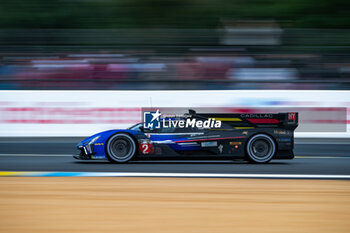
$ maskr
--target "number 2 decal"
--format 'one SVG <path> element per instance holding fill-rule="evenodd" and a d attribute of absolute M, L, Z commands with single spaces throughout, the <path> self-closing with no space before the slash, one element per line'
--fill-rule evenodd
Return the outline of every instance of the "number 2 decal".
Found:
<path fill-rule="evenodd" d="M 144 143 L 140 143 L 139 146 L 139 151 L 143 154 L 152 154 L 153 152 L 153 147 L 152 143 L 148 143 L 146 142 Z"/>
<path fill-rule="evenodd" d="M 142 153 L 144 154 L 148 154 L 149 152 L 149 145 L 147 144 L 142 144 Z"/>

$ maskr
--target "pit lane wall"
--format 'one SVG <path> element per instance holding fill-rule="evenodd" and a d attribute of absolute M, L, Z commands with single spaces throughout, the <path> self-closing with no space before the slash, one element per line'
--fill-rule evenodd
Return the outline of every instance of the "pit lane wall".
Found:
<path fill-rule="evenodd" d="M 104 130 L 119 128 L 125 128 L 141 121 L 141 108 L 146 107 L 154 107 L 194 108 L 204 107 L 208 110 L 227 112 L 249 113 L 298 111 L 300 124 L 295 133 L 295 138 L 350 138 L 350 117 L 350 91 L 315 91 L 307 90 L 303 91 L 269 90 L 233 90 L 231 91 L 0 91 L 0 137 L 85 137 Z"/>

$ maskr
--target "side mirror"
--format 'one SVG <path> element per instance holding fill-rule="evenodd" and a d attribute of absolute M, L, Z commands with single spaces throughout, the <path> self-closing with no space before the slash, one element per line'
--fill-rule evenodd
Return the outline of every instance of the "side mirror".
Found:
<path fill-rule="evenodd" d="M 188 110 L 190 115 L 195 115 L 196 113 L 197 112 L 191 109 Z"/>

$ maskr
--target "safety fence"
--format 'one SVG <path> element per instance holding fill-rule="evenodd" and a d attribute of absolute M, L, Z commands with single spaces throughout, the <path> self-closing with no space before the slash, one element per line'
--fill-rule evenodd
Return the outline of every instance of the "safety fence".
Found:
<path fill-rule="evenodd" d="M 338 137 L 350 137 L 349 121 L 350 110 L 350 91 L 269 91 L 0 91 L 0 137 L 43 137 L 48 136 L 63 137 L 87 136 L 100 131 L 118 128 L 125 128 L 142 121 L 142 108 L 146 107 L 159 108 L 173 108 L 185 112 L 191 109 L 208 112 L 247 113 L 299 112 L 299 126 L 295 132 L 295 137 L 313 137 L 317 138 Z"/>

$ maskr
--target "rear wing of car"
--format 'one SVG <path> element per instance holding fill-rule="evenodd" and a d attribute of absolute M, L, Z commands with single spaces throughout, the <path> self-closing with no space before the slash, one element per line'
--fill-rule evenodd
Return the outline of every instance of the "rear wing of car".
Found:
<path fill-rule="evenodd" d="M 273 128 L 281 128 L 293 130 L 298 127 L 298 112 L 276 113 L 242 113 L 238 114 L 232 113 L 234 114 L 228 113 L 197 113 L 190 109 L 189 113 L 192 117 L 197 118 L 207 119 L 209 118 L 222 121 L 222 123 L 227 124 L 233 127 L 249 127 L 268 128 L 266 127 Z"/>

